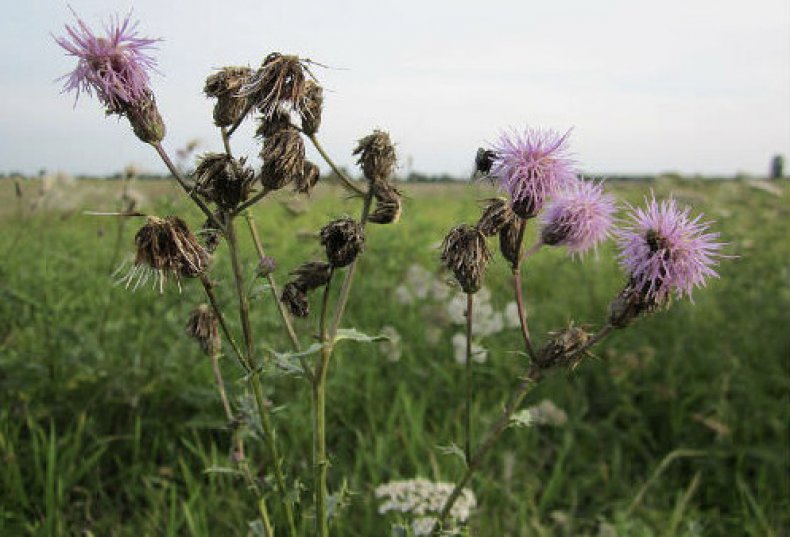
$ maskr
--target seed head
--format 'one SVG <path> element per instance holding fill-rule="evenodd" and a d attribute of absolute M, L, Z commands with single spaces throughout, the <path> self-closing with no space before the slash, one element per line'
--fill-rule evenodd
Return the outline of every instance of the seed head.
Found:
<path fill-rule="evenodd" d="M 466 294 L 478 292 L 482 284 L 482 279 L 487 265 L 491 258 L 491 253 L 486 243 L 484 235 L 476 228 L 465 224 L 461 224 L 451 230 L 445 238 L 441 246 L 441 260 L 444 266 L 453 271 L 455 277 Z"/>
<path fill-rule="evenodd" d="M 299 111 L 301 119 L 302 129 L 307 136 L 317 133 L 321 123 L 323 101 L 323 88 L 312 80 L 308 80 L 305 85 L 305 90 L 302 103 Z"/>
<path fill-rule="evenodd" d="M 258 129 L 256 131 L 256 136 L 264 139 L 272 136 L 276 133 L 282 130 L 292 129 L 291 118 L 290 112 L 281 106 L 276 109 L 270 116 L 260 116 Z"/>
<path fill-rule="evenodd" d="M 572 161 L 567 157 L 568 151 L 567 142 L 570 131 L 562 135 L 550 130 L 528 128 L 522 133 L 517 132 L 503 133 L 495 147 L 491 175 L 499 181 L 501 189 L 510 195 L 514 211 L 523 218 L 532 218 L 541 210 L 546 199 L 570 181 L 575 180 L 576 173 Z"/>
<path fill-rule="evenodd" d="M 375 129 L 373 133 L 362 138 L 358 142 L 353 154 L 358 156 L 357 162 L 361 167 L 365 176 L 368 180 L 373 182 L 385 180 L 390 176 L 394 168 L 396 160 L 395 150 L 388 133 Z"/>
<path fill-rule="evenodd" d="M 272 117 L 281 105 L 287 106 L 294 110 L 299 110 L 304 100 L 306 84 L 306 74 L 307 70 L 303 61 L 297 56 L 280 54 L 275 52 L 266 57 L 261 66 L 240 91 L 238 95 L 246 97 L 256 106 L 265 117 Z"/>
<path fill-rule="evenodd" d="M 292 315 L 302 318 L 309 316 L 309 303 L 305 292 L 292 282 L 288 282 L 283 288 L 280 301 L 287 306 Z"/>
<path fill-rule="evenodd" d="M 134 266 L 130 272 L 124 279 L 128 288 L 133 282 L 135 289 L 145 282 L 152 273 L 157 276 L 159 291 L 163 291 L 164 283 L 171 278 L 179 283 L 181 277 L 197 277 L 207 270 L 210 260 L 210 256 L 189 229 L 183 220 L 174 216 L 164 218 L 148 217 L 147 223 L 136 233 L 135 242 L 137 250 Z"/>
<path fill-rule="evenodd" d="M 516 220 L 516 216 L 511 207 L 509 201 L 503 198 L 492 198 L 486 201 L 486 205 L 482 214 L 476 226 L 485 236 L 489 237 L 499 233 L 507 224 Z"/>
<path fill-rule="evenodd" d="M 295 180 L 294 190 L 297 192 L 309 195 L 314 187 L 320 179 L 320 170 L 317 165 L 305 159 L 303 171 Z"/>
<path fill-rule="evenodd" d="M 388 182 L 383 180 L 372 183 L 373 192 L 376 202 L 375 208 L 368 217 L 369 222 L 381 224 L 388 224 L 397 222 L 401 215 L 402 210 L 401 193 L 393 186 Z"/>
<path fill-rule="evenodd" d="M 291 273 L 296 278 L 291 282 L 305 292 L 322 287 L 327 284 L 331 276 L 332 268 L 328 262 L 308 262 L 304 263 L 298 267 Z"/>
<path fill-rule="evenodd" d="M 568 366 L 575 367 L 583 357 L 581 352 L 591 335 L 582 329 L 571 324 L 568 327 L 556 332 L 550 332 L 551 339 L 538 351 L 536 359 L 536 365 L 542 369 L 546 369 L 557 366 Z"/>
<path fill-rule="evenodd" d="M 245 158 L 237 160 L 226 154 L 209 152 L 201 156 L 193 173 L 196 191 L 207 200 L 215 203 L 223 209 L 232 209 L 248 198 L 254 178 L 254 171 L 245 165 Z"/>
<path fill-rule="evenodd" d="M 187 322 L 185 329 L 187 335 L 196 339 L 202 349 L 207 355 L 212 356 L 219 352 L 221 344 L 218 325 L 218 320 L 213 310 L 207 304 L 201 304 L 192 311 Z"/>
<path fill-rule="evenodd" d="M 581 180 L 577 180 L 557 193 L 547 207 L 542 218 L 541 240 L 544 244 L 566 246 L 571 253 L 580 254 L 594 247 L 608 236 L 616 206 L 612 197 L 604 193 L 601 184 Z"/>
<path fill-rule="evenodd" d="M 207 97 L 217 98 L 213 113 L 214 122 L 219 127 L 230 126 L 237 122 L 247 110 L 248 102 L 247 97 L 239 96 L 239 91 L 249 80 L 253 71 L 248 67 L 229 66 L 221 68 L 215 73 L 207 77 L 204 90 Z"/>
<path fill-rule="evenodd" d="M 261 172 L 261 179 L 263 186 L 271 190 L 276 190 L 282 188 L 294 180 L 304 172 L 305 150 L 302 138 L 295 129 L 289 128 L 277 132 L 264 139 L 263 148 L 260 155 L 264 162 Z"/>
<path fill-rule="evenodd" d="M 334 268 L 344 267 L 352 263 L 363 250 L 365 241 L 364 230 L 360 224 L 351 218 L 341 218 L 333 221 L 323 227 L 320 232 L 320 243 L 325 247 L 328 260 Z"/>

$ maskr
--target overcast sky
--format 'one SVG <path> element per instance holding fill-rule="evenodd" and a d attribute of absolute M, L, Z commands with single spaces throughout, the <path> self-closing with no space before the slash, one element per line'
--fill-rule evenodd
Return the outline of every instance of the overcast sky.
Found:
<path fill-rule="evenodd" d="M 42 168 L 78 173 L 112 173 L 131 163 L 153 172 L 165 171 L 152 150 L 135 139 L 125 121 L 105 117 L 96 100 L 63 95 L 57 77 L 70 71 L 76 63 L 55 44 L 50 34 L 62 35 L 62 24 L 74 22 L 68 4 L 91 26 L 99 30 L 110 14 L 132 12 L 143 35 L 163 38 L 156 53 L 162 75 L 153 75 L 152 85 L 169 130 L 164 144 L 172 151 L 197 137 L 203 150 L 218 149 L 221 144 L 211 121 L 211 103 L 200 93 L 206 76 L 222 65 L 257 65 L 271 51 L 297 54 L 332 67 L 315 71 L 326 90 L 324 120 L 319 136 L 340 163 L 351 166 L 354 141 L 376 127 L 388 130 L 397 144 L 402 172 L 468 174 L 476 147 L 495 139 L 502 129 L 532 125 L 564 130 L 573 126 L 572 148 L 583 169 L 597 174 L 679 172 L 732 175 L 738 171 L 764 175 L 773 153 L 790 154 L 790 3 L 786 0 L 538 1 L 391 1 L 141 0 L 135 2 L 112 0 L 30 0 L 5 3 L 0 28 L 0 170 L 33 173 Z M 240 130 L 233 141 L 239 153 L 256 154 L 249 131 Z"/>

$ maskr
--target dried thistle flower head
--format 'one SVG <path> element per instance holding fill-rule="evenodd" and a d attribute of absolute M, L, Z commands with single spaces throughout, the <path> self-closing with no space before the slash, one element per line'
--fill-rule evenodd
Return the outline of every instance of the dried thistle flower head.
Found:
<path fill-rule="evenodd" d="M 327 284 L 330 278 L 332 269 L 331 264 L 324 262 L 306 262 L 295 269 L 291 274 L 295 276 L 293 283 L 305 292 L 319 288 Z"/>
<path fill-rule="evenodd" d="M 186 334 L 191 337 L 195 338 L 200 345 L 202 349 L 207 355 L 211 356 L 219 352 L 221 344 L 219 333 L 218 320 L 213 310 L 206 304 L 201 304 L 191 312 L 185 328 Z"/>
<path fill-rule="evenodd" d="M 315 134 L 318 130 L 321 124 L 323 103 L 323 88 L 312 80 L 307 80 L 301 106 L 299 111 L 303 132 L 309 136 Z"/>
<path fill-rule="evenodd" d="M 352 218 L 342 218 L 333 221 L 323 227 L 319 234 L 321 244 L 325 247 L 328 260 L 335 269 L 351 264 L 364 249 L 365 236 L 363 227 Z"/>
<path fill-rule="evenodd" d="M 221 234 L 220 230 L 216 228 L 214 222 L 210 219 L 207 218 L 203 225 L 197 234 L 202 240 L 204 247 L 209 254 L 213 254 L 219 245 L 221 240 Z M 218 213 L 214 213 L 214 218 L 217 222 L 221 221 L 221 215 Z"/>
<path fill-rule="evenodd" d="M 293 126 L 291 122 L 291 116 L 290 112 L 281 106 L 276 109 L 270 116 L 261 116 L 258 118 L 259 124 L 255 136 L 262 138 L 267 138 L 282 130 L 291 129 Z"/>
<path fill-rule="evenodd" d="M 401 216 L 402 210 L 401 193 L 387 181 L 377 181 L 372 184 L 373 190 L 373 194 L 376 201 L 375 208 L 368 217 L 369 222 L 381 224 L 388 224 L 397 222 Z"/>
<path fill-rule="evenodd" d="M 519 258 L 521 254 L 521 238 L 520 228 L 521 222 L 520 218 L 514 218 L 503 226 L 499 232 L 499 245 L 501 254 L 510 264 L 514 270 L 519 264 Z"/>
<path fill-rule="evenodd" d="M 305 291 L 301 289 L 293 282 L 288 282 L 283 288 L 280 301 L 287 306 L 292 315 L 302 318 L 309 316 L 309 303 Z"/>
<path fill-rule="evenodd" d="M 205 96 L 217 99 L 213 112 L 214 123 L 219 127 L 230 126 L 237 122 L 247 111 L 248 99 L 238 94 L 240 90 L 249 80 L 252 74 L 252 69 L 248 67 L 227 66 L 220 69 L 215 73 L 207 77 L 204 89 Z"/>
<path fill-rule="evenodd" d="M 491 258 L 491 253 L 486 243 L 484 235 L 476 228 L 466 224 L 462 224 L 453 228 L 445 238 L 441 246 L 441 260 L 445 267 L 452 270 L 457 280 L 465 293 L 475 293 L 480 289 L 486 267 Z"/>
<path fill-rule="evenodd" d="M 135 241 L 137 250 L 134 266 L 124 280 L 127 288 L 134 283 L 134 290 L 145 282 L 151 274 L 156 274 L 159 289 L 162 293 L 166 280 L 173 279 L 180 285 L 180 277 L 196 277 L 205 272 L 210 261 L 210 256 L 189 229 L 184 221 L 174 215 L 163 218 L 148 217 L 147 222 L 136 234 Z"/>
<path fill-rule="evenodd" d="M 307 160 L 305 160 L 302 173 L 295 178 L 294 190 L 297 192 L 309 195 L 314 187 L 320 179 L 320 170 L 317 165 Z"/>
<path fill-rule="evenodd" d="M 297 131 L 291 127 L 276 132 L 265 139 L 260 155 L 264 162 L 261 172 L 261 181 L 264 187 L 270 190 L 276 190 L 282 188 L 293 181 L 303 173 L 305 158 L 305 150 L 303 140 Z"/>
<path fill-rule="evenodd" d="M 207 200 L 215 203 L 223 209 L 232 209 L 248 198 L 254 178 L 254 171 L 245 165 L 245 158 L 237 160 L 224 153 L 215 153 L 209 152 L 201 156 L 193 173 L 196 191 Z"/>
<path fill-rule="evenodd" d="M 482 214 L 476 226 L 485 236 L 489 237 L 499 233 L 507 224 L 515 221 L 517 217 L 513 211 L 508 200 L 501 198 L 492 198 L 485 201 L 486 205 Z"/>
<path fill-rule="evenodd" d="M 275 52 L 267 56 L 260 67 L 252 76 L 248 83 L 240 90 L 239 95 L 247 97 L 253 105 L 257 107 L 264 116 L 271 117 L 281 105 L 285 105 L 294 110 L 299 110 L 303 102 L 307 80 L 305 63 L 298 56 L 290 55 L 285 55 Z"/>
<path fill-rule="evenodd" d="M 390 176 L 394 168 L 396 161 L 396 156 L 394 147 L 387 132 L 379 130 L 375 130 L 372 134 L 366 136 L 360 139 L 357 146 L 353 152 L 353 155 L 358 155 L 357 163 L 360 165 L 366 178 L 370 181 L 374 182 L 384 180 Z"/>
<path fill-rule="evenodd" d="M 583 329 L 572 324 L 561 330 L 549 333 L 551 339 L 538 351 L 536 359 L 536 365 L 542 369 L 546 369 L 557 366 L 568 366 L 575 367 L 581 360 L 583 356 L 581 351 L 590 338 L 590 334 Z"/>

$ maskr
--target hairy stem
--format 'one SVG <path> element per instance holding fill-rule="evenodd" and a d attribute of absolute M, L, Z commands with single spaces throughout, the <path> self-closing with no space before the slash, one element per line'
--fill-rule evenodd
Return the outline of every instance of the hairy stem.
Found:
<path fill-rule="evenodd" d="M 471 429 L 472 427 L 471 422 L 473 387 L 472 370 L 472 339 L 473 317 L 473 300 L 474 294 L 468 292 L 467 297 L 466 320 L 466 352 L 465 373 L 466 395 L 465 399 L 464 442 L 464 452 L 467 463 L 469 462 L 471 456 L 472 434 Z"/>
<path fill-rule="evenodd" d="M 330 277 L 324 289 L 319 325 L 319 334 L 322 344 L 321 355 L 314 374 L 312 385 L 313 417 L 313 455 L 314 477 L 314 491 L 316 515 L 315 528 L 316 536 L 327 537 L 329 533 L 327 513 L 327 477 L 328 463 L 326 451 L 326 434 L 325 412 L 326 392 L 325 385 L 329 363 L 332 352 L 332 346 L 327 329 L 327 323 L 328 305 L 333 272 L 330 272 Z"/>
<path fill-rule="evenodd" d="M 519 384 L 505 407 L 501 416 L 488 432 L 473 454 L 471 458 L 467 459 L 467 465 L 464 473 L 457 483 L 443 506 L 432 530 L 434 536 L 440 535 L 452 508 L 473 475 L 480 467 L 486 455 L 497 442 L 505 430 L 510 424 L 511 418 L 533 386 L 540 380 L 543 371 L 533 364 Z M 571 358 L 586 351 L 605 337 L 612 331 L 613 327 L 607 324 L 581 347 L 567 358 Z"/>
<path fill-rule="evenodd" d="M 308 137 L 327 164 L 329 165 L 345 187 L 357 194 L 362 195 L 366 194 L 365 190 L 354 184 L 351 180 L 334 162 L 324 149 L 317 139 L 314 133 L 308 136 Z"/>

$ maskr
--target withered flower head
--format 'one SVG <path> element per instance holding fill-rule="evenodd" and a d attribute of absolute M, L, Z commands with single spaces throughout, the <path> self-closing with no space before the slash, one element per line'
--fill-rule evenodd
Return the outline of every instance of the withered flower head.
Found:
<path fill-rule="evenodd" d="M 258 119 L 259 125 L 256 131 L 256 136 L 264 139 L 271 136 L 280 131 L 290 129 L 292 128 L 290 112 L 282 107 L 278 107 L 270 116 L 260 116 Z"/>
<path fill-rule="evenodd" d="M 569 366 L 574 367 L 580 362 L 583 357 L 582 350 L 590 338 L 590 334 L 584 330 L 571 324 L 568 327 L 556 332 L 550 332 L 551 339 L 538 351 L 536 359 L 536 365 L 542 369 L 547 369 L 556 366 Z"/>
<path fill-rule="evenodd" d="M 292 282 L 302 290 L 306 292 L 326 285 L 331 275 L 331 264 L 324 262 L 306 262 L 299 266 L 291 274 L 296 277 Z"/>
<path fill-rule="evenodd" d="M 500 232 L 507 224 L 515 221 L 516 217 L 508 201 L 503 198 L 492 198 L 488 200 L 483 212 L 476 226 L 484 235 L 490 237 Z"/>
<path fill-rule="evenodd" d="M 395 150 L 388 133 L 380 130 L 376 130 L 371 134 L 360 139 L 352 155 L 359 155 L 357 162 L 361 167 L 366 178 L 370 181 L 380 181 L 386 179 L 392 172 L 394 168 L 396 160 Z"/>
<path fill-rule="evenodd" d="M 373 184 L 373 194 L 376 200 L 376 204 L 374 209 L 368 217 L 369 222 L 381 224 L 388 224 L 397 222 L 401 215 L 402 210 L 401 193 L 393 186 L 386 181 L 378 181 Z"/>
<path fill-rule="evenodd" d="M 495 151 L 479 148 L 476 154 L 475 161 L 476 171 L 484 175 L 490 174 L 496 155 Z"/>
<path fill-rule="evenodd" d="M 441 246 L 441 260 L 445 267 L 453 271 L 456 279 L 461 286 L 464 292 L 469 294 L 477 292 L 480 288 L 486 267 L 491 258 L 491 253 L 486 243 L 484 235 L 476 228 L 466 224 L 462 224 L 452 229 L 445 238 Z"/>
<path fill-rule="evenodd" d="M 302 138 L 295 129 L 290 128 L 280 130 L 265 139 L 260 155 L 264 162 L 261 172 L 261 182 L 267 189 L 274 190 L 282 188 L 294 180 L 304 172 L 305 150 Z"/>
<path fill-rule="evenodd" d="M 231 66 L 221 68 L 215 73 L 207 77 L 204 90 L 207 97 L 217 98 L 213 113 L 214 122 L 219 127 L 233 125 L 246 111 L 248 103 L 248 98 L 238 95 L 240 89 L 249 81 L 252 71 L 249 67 L 241 67 Z"/>
<path fill-rule="evenodd" d="M 499 232 L 499 241 L 500 251 L 502 255 L 510 264 L 514 269 L 518 266 L 520 253 L 520 241 L 521 237 L 519 228 L 521 223 L 518 218 L 515 218 L 505 224 Z"/>
<path fill-rule="evenodd" d="M 169 278 L 179 283 L 181 277 L 195 277 L 205 272 L 210 261 L 210 256 L 187 226 L 183 220 L 173 215 L 164 218 L 148 217 L 147 223 L 138 231 L 135 237 L 137 252 L 133 268 L 124 279 L 128 288 L 134 282 L 134 290 L 145 282 L 152 273 L 156 275 L 160 292 L 163 291 L 164 284 Z"/>
<path fill-rule="evenodd" d="M 655 294 L 650 292 L 649 286 L 643 284 L 640 289 L 639 285 L 633 278 L 618 295 L 612 301 L 609 305 L 608 312 L 608 323 L 617 328 L 623 328 L 629 325 L 641 315 L 652 313 L 670 304 L 671 300 L 671 295 L 665 295 L 659 299 Z"/>
<path fill-rule="evenodd" d="M 302 129 L 308 136 L 316 133 L 320 127 L 322 115 L 323 101 L 323 88 L 312 80 L 308 80 L 305 85 L 305 90 L 301 106 L 299 111 L 301 119 Z"/>
<path fill-rule="evenodd" d="M 203 225 L 197 234 L 202 240 L 205 249 L 208 253 L 213 254 L 219 245 L 221 240 L 221 234 L 220 230 L 216 228 L 214 223 L 212 220 L 207 218 Z M 215 213 L 214 218 L 220 221 L 221 217 L 219 213 Z"/>
<path fill-rule="evenodd" d="M 320 170 L 317 165 L 307 160 L 305 160 L 302 173 L 296 177 L 294 189 L 297 192 L 309 195 L 314 187 L 320 179 Z"/>
<path fill-rule="evenodd" d="M 309 313 L 309 303 L 305 291 L 301 289 L 293 282 L 288 282 L 283 288 L 280 301 L 287 306 L 292 315 L 299 317 L 306 317 Z"/>
<path fill-rule="evenodd" d="M 202 349 L 207 355 L 211 356 L 219 352 L 221 343 L 219 333 L 218 324 L 218 320 L 213 310 L 207 304 L 201 304 L 191 312 L 185 328 L 186 334 L 191 337 L 195 338 L 200 345 Z"/>
<path fill-rule="evenodd" d="M 265 117 L 271 117 L 281 104 L 289 106 L 294 110 L 299 110 L 302 104 L 306 88 L 307 70 L 304 63 L 298 56 L 281 54 L 276 52 L 267 56 L 258 70 L 252 76 L 248 83 L 244 85 L 238 95 L 247 97 L 260 111 Z"/>
<path fill-rule="evenodd" d="M 254 170 L 244 166 L 245 158 L 237 160 L 226 154 L 209 152 L 201 156 L 193 174 L 196 191 L 206 199 L 225 209 L 231 209 L 247 199 L 251 189 L 254 178 Z"/>
<path fill-rule="evenodd" d="M 337 268 L 346 266 L 350 264 L 356 259 L 357 255 L 363 251 L 365 239 L 364 234 L 364 230 L 360 224 L 351 218 L 342 218 L 331 222 L 322 228 L 320 232 L 320 243 L 325 247 L 328 260 L 333 267 Z"/>

